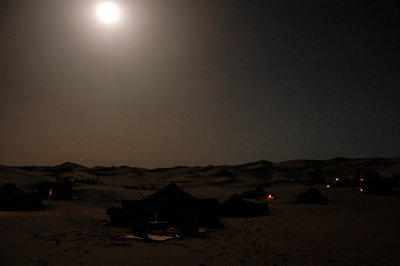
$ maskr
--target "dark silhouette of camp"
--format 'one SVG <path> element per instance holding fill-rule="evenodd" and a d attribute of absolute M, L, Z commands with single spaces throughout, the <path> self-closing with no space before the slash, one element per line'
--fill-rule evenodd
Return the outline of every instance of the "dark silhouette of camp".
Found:
<path fill-rule="evenodd" d="M 243 198 L 252 199 L 259 199 L 266 198 L 268 194 L 263 188 L 259 187 L 256 188 L 256 189 L 243 192 L 242 195 Z"/>
<path fill-rule="evenodd" d="M 373 185 L 375 186 L 371 186 L 361 187 L 360 190 L 363 194 L 367 194 L 379 196 L 387 196 L 396 195 L 400 195 L 400 193 L 396 191 L 389 187 L 382 185 Z"/>
<path fill-rule="evenodd" d="M 72 198 L 72 183 L 70 182 L 53 182 L 43 181 L 37 183 L 37 192 L 42 195 L 43 198 L 54 200 L 71 200 Z"/>
<path fill-rule="evenodd" d="M 219 207 L 219 203 L 217 199 L 199 199 L 195 198 L 178 187 L 175 183 L 172 183 L 142 200 L 122 201 L 120 208 L 116 207 L 112 207 L 107 210 L 110 220 L 110 225 L 117 226 L 131 226 L 133 233 L 141 234 L 140 232 L 152 230 L 152 227 L 163 225 L 173 227 L 179 227 L 187 235 L 196 233 L 199 227 L 215 228 L 222 226 L 218 216 Z"/>
<path fill-rule="evenodd" d="M 400 195 L 399 184 L 398 178 L 394 177 L 391 178 L 377 178 L 371 179 L 365 178 L 362 183 L 361 181 L 360 187 L 360 191 L 365 194 L 369 194 L 373 195 L 382 196 Z"/>
<path fill-rule="evenodd" d="M 40 195 L 36 195 L 27 193 L 19 189 L 12 183 L 9 183 L 4 185 L 4 186 L 0 188 L 0 210 L 13 211 L 32 211 L 41 210 L 43 206 L 42 205 L 42 200 Z"/>
<path fill-rule="evenodd" d="M 268 203 L 266 202 L 258 203 L 246 201 L 238 194 L 233 194 L 228 200 L 221 205 L 221 209 L 220 216 L 223 217 L 250 217 L 263 216 L 268 214 Z"/>
<path fill-rule="evenodd" d="M 315 204 L 319 204 L 326 205 L 328 204 L 326 196 L 322 195 L 318 189 L 319 188 L 309 188 L 304 192 L 298 195 L 297 197 L 297 201 L 298 203 Z"/>

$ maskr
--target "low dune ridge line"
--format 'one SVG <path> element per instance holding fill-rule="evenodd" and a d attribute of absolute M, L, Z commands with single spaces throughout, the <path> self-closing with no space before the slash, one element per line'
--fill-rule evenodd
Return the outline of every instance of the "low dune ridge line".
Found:
<path fill-rule="evenodd" d="M 400 158 L 336 158 L 328 160 L 295 160 L 275 163 L 264 160 L 237 165 L 181 166 L 149 169 L 129 166 L 89 167 L 69 162 L 54 166 L 0 166 L 0 187 L 5 187 L 0 194 L 0 206 L 10 206 L 10 198 L 15 197 L 27 202 L 38 199 L 32 208 L 24 208 L 19 205 L 0 209 L 0 265 L 112 265 L 116 264 L 165 265 L 254 265 L 400 265 L 398 247 L 400 216 Z M 123 201 L 133 201 L 151 198 L 171 183 L 173 189 L 200 199 L 216 199 L 221 205 L 244 201 L 259 204 L 268 204 L 268 212 L 258 216 L 220 215 L 221 227 L 209 228 L 196 237 L 172 238 L 162 242 L 150 242 L 118 237 L 132 233 L 131 228 L 104 226 L 111 221 L 105 210 L 113 206 L 119 207 Z"/>

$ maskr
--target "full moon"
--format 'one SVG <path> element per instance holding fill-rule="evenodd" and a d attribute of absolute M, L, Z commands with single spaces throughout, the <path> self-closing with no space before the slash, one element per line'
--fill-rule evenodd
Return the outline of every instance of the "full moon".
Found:
<path fill-rule="evenodd" d="M 119 14 L 119 10 L 116 4 L 115 4 L 111 2 L 104 2 L 99 4 L 97 10 L 97 14 L 100 20 L 105 23 L 112 23 L 118 20 Z"/>

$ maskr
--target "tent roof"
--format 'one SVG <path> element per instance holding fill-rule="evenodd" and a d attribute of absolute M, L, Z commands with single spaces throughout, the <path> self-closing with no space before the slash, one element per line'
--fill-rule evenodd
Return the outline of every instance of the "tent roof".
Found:
<path fill-rule="evenodd" d="M 40 210 L 42 207 L 42 200 L 40 195 L 33 195 L 25 192 L 19 189 L 12 183 L 9 183 L 4 185 L 4 186 L 0 188 L 0 209 L 3 210 L 19 211 Z"/>
<path fill-rule="evenodd" d="M 196 199 L 188 193 L 184 192 L 179 186 L 174 183 L 170 183 L 170 184 L 166 186 L 158 191 L 148 196 L 147 199 L 152 200 L 156 200 L 154 201 L 167 199 L 169 200 L 190 201 Z"/>
<path fill-rule="evenodd" d="M 12 183 L 7 183 L 7 184 L 0 188 L 0 195 L 3 196 L 20 196 L 18 197 L 25 196 L 31 196 L 31 195 L 19 189 Z"/>

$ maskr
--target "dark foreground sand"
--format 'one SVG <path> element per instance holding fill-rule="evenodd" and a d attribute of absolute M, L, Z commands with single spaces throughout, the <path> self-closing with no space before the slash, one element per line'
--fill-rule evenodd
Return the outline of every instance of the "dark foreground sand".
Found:
<path fill-rule="evenodd" d="M 230 265 L 400 265 L 400 199 L 395 196 L 376 196 L 360 194 L 357 188 L 341 188 L 329 189 L 319 185 L 322 193 L 328 196 L 329 206 L 295 204 L 291 203 L 298 194 L 309 187 L 297 184 L 273 185 L 267 189 L 276 192 L 279 199 L 270 203 L 271 215 L 254 218 L 227 218 L 221 219 L 226 228 L 210 230 L 203 238 L 189 238 L 159 243 L 148 243 L 130 240 L 114 240 L 113 236 L 125 233 L 129 233 L 129 229 L 107 227 L 102 224 L 107 221 L 106 208 L 117 204 L 121 198 L 140 198 L 153 191 L 125 189 L 118 185 L 101 184 L 97 185 L 77 185 L 74 192 L 83 199 L 70 201 L 43 201 L 48 209 L 37 212 L 0 212 L 0 265 Z M 214 197 L 224 201 L 231 193 L 244 191 L 245 187 L 232 183 L 214 186 L 208 183 L 192 185 L 188 179 L 184 189 L 197 197 Z M 1 173 L 2 183 L 9 181 L 6 176 L 14 180 L 27 190 L 37 174 L 30 175 L 10 169 L 4 169 Z M 245 188 L 251 188 L 252 184 L 248 183 Z M 124 178 L 120 176 L 119 182 L 123 182 Z M 150 180 L 155 185 L 157 180 Z"/>

